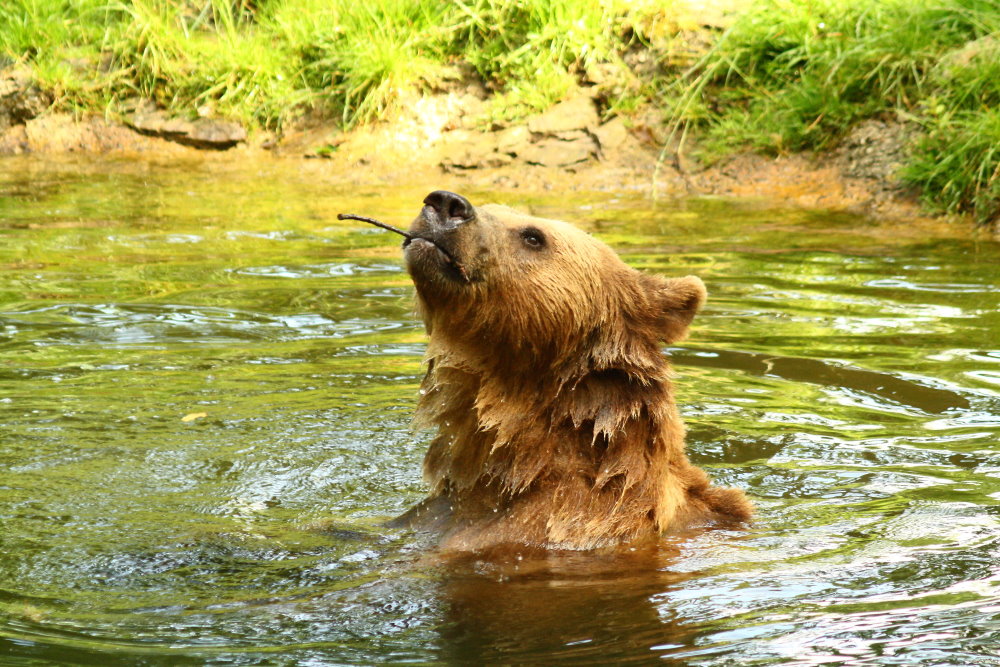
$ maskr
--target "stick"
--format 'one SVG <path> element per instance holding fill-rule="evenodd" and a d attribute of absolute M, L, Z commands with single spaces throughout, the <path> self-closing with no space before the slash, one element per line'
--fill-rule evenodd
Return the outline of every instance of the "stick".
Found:
<path fill-rule="evenodd" d="M 338 220 L 356 220 L 368 223 L 401 235 L 410 240 L 416 238 L 411 234 L 393 226 L 368 217 L 358 215 L 341 213 L 337 215 Z"/>
<path fill-rule="evenodd" d="M 450 264 L 456 268 L 465 283 L 471 283 L 471 280 L 464 266 L 455 260 L 450 253 L 432 240 L 414 235 L 393 226 L 368 217 L 352 214 L 346 214 L 342 213 L 337 216 L 338 220 L 355 220 L 365 222 L 395 233 L 399 234 L 412 241 L 419 238 L 432 243 L 437 247 L 446 258 Z"/>

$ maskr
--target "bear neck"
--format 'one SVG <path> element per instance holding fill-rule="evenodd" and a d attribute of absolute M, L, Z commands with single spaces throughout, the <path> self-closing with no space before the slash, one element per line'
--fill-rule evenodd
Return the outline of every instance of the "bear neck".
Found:
<path fill-rule="evenodd" d="M 503 520 L 517 525 L 512 540 L 521 541 L 528 522 L 535 524 L 536 542 L 585 547 L 600 546 L 590 537 L 598 534 L 605 543 L 635 540 L 641 532 L 657 533 L 668 527 L 683 499 L 672 496 L 665 479 L 691 469 L 683 452 L 684 430 L 674 402 L 669 364 L 654 341 L 635 347 L 642 352 L 618 357 L 584 354 L 549 360 L 547 367 L 534 357 L 529 364 L 472 349 L 433 335 L 428 351 L 429 370 L 423 382 L 417 414 L 419 423 L 438 428 L 424 461 L 424 475 L 433 488 L 433 495 L 447 497 L 453 507 L 455 527 L 485 516 L 498 517 L 494 532 L 505 530 Z"/>

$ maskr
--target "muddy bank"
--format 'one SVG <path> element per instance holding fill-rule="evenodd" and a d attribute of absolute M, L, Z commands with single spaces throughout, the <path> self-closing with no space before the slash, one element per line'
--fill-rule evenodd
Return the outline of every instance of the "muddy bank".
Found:
<path fill-rule="evenodd" d="M 333 174 L 339 179 L 363 184 L 445 180 L 482 188 L 505 189 L 634 190 L 660 197 L 711 195 L 755 198 L 807 207 L 849 211 L 889 218 L 922 216 L 915 192 L 904 189 L 895 174 L 906 152 L 907 136 L 904 126 L 878 121 L 863 122 L 834 152 L 818 155 L 799 154 L 774 158 L 751 154 L 737 155 L 704 169 L 674 147 L 663 150 L 670 134 L 654 111 L 632 118 L 601 119 L 598 112 L 599 83 L 527 121 L 484 132 L 480 118 L 486 92 L 473 86 L 412 99 L 392 121 L 344 132 L 323 122 L 307 122 L 279 137 L 264 133 L 249 135 L 235 123 L 212 118 L 176 119 L 140 100 L 131 114 L 117 121 L 96 117 L 76 117 L 51 111 L 52 97 L 37 87 L 26 72 L 8 71 L 0 75 L 0 154 L 106 154 L 148 156 L 199 156 L 213 160 L 279 157 L 315 161 L 309 168 Z"/>

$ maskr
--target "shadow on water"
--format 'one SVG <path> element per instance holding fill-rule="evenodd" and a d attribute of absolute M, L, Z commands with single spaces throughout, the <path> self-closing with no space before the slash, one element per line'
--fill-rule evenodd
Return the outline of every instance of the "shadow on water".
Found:
<path fill-rule="evenodd" d="M 828 361 L 804 358 L 782 357 L 731 350 L 706 351 L 693 348 L 670 350 L 672 359 L 677 365 L 735 370 L 758 376 L 772 376 L 794 382 L 822 385 L 861 392 L 866 392 L 901 405 L 936 414 L 956 409 L 966 409 L 970 407 L 969 401 L 959 393 L 927 385 L 934 380 L 926 378 L 921 381 L 911 378 L 904 379 L 887 373 L 881 373 L 839 365 Z"/>
<path fill-rule="evenodd" d="M 757 521 L 744 531 L 705 531 L 634 551 L 455 558 L 437 556 L 420 538 L 381 527 L 422 497 L 421 460 L 428 435 L 409 426 L 422 372 L 423 337 L 395 237 L 335 220 L 339 211 L 360 211 L 405 226 L 428 188 L 346 189 L 319 169 L 302 170 L 280 163 L 169 166 L 108 161 L 97 164 L 11 159 L 0 177 L 0 330 L 0 664 L 597 664 L 660 661 L 697 665 L 992 664 L 1000 634 L 1000 244 L 963 229 L 924 223 L 901 224 L 711 199 L 656 204 L 632 195 L 465 193 L 475 202 L 491 199 L 580 223 L 613 245 L 635 267 L 670 275 L 698 274 L 710 285 L 709 307 L 696 321 L 689 345 L 670 348 L 692 458 L 719 482 L 746 488 L 758 505 Z"/>

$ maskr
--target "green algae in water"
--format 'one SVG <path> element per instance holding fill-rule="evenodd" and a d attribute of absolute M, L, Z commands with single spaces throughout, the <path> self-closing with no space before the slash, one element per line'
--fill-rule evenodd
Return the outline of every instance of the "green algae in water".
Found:
<path fill-rule="evenodd" d="M 670 541 L 640 566 L 626 556 L 563 554 L 525 571 L 504 563 L 449 563 L 427 558 L 415 538 L 380 526 L 423 496 L 419 469 L 427 436 L 408 425 L 422 371 L 423 331 L 411 312 L 412 292 L 394 235 L 335 220 L 339 211 L 355 211 L 405 226 L 428 191 L 456 183 L 384 189 L 347 186 L 300 171 L 296 163 L 160 165 L 112 161 L 95 164 L 7 159 L 0 184 L 0 662 L 16 664 L 291 664 L 619 662 L 663 657 L 697 665 L 855 663 L 984 664 L 1000 641 L 1000 446 L 1000 245 L 951 226 L 878 223 L 848 216 L 710 200 L 656 204 L 628 194 L 556 195 L 466 192 L 475 203 L 493 199 L 578 223 L 615 246 L 632 266 L 669 275 L 698 274 L 709 284 L 710 301 L 685 344 L 671 349 L 692 458 L 720 482 L 747 488 L 758 504 L 758 520 L 747 531 L 710 531 Z"/>

